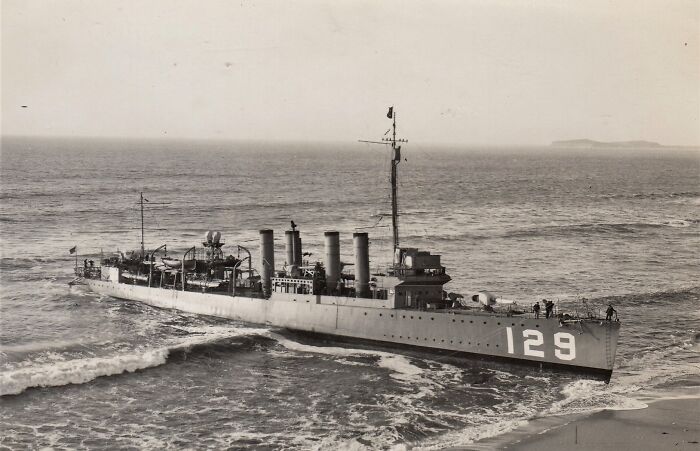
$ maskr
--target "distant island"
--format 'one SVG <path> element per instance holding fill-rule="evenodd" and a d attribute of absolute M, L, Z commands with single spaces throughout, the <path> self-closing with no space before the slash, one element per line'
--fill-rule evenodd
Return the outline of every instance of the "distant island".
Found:
<path fill-rule="evenodd" d="M 660 143 L 639 140 L 635 141 L 603 142 L 587 139 L 575 139 L 573 140 L 567 140 L 553 141 L 551 144 L 552 147 L 588 148 L 650 148 L 663 147 Z"/>

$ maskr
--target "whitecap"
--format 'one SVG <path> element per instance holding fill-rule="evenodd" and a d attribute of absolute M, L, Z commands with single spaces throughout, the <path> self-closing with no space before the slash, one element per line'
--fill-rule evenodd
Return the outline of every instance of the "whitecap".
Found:
<path fill-rule="evenodd" d="M 98 377 L 114 375 L 160 365 L 165 363 L 169 350 L 166 348 L 143 352 L 106 357 L 98 357 L 86 359 L 76 359 L 29 367 L 11 371 L 4 371 L 0 376 L 0 395 L 10 395 L 22 393 L 27 388 L 36 387 L 58 386 L 72 384 L 81 384 L 92 380 Z"/>
<path fill-rule="evenodd" d="M 18 394 L 31 387 L 44 387 L 86 383 L 99 377 L 115 375 L 163 365 L 172 351 L 182 351 L 198 345 L 215 342 L 224 339 L 245 335 L 258 335 L 267 333 L 268 329 L 242 328 L 234 328 L 219 326 L 201 326 L 199 327 L 183 327 L 182 329 L 192 334 L 156 349 L 136 349 L 115 355 L 65 360 L 64 356 L 53 353 L 46 354 L 31 364 L 21 368 L 3 371 L 0 375 L 0 396 Z"/>

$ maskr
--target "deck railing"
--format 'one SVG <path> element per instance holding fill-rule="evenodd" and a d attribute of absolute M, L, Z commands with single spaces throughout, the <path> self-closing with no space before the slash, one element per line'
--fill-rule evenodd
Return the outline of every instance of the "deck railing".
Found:
<path fill-rule="evenodd" d="M 88 266 L 86 267 L 75 267 L 75 273 L 77 276 L 89 279 L 101 279 L 101 267 L 95 267 Z"/>

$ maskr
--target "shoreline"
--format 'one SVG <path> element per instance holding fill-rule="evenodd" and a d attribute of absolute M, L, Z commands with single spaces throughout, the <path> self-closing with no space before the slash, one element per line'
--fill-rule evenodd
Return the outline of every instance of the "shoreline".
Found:
<path fill-rule="evenodd" d="M 498 449 L 522 451 L 575 449 L 586 450 L 659 450 L 664 449 L 700 451 L 700 424 L 697 419 L 700 418 L 700 397 L 692 396 L 645 401 L 647 408 L 628 410 L 614 410 L 606 409 L 590 413 L 576 414 L 538 418 L 529 422 L 527 425 L 500 436 L 478 441 L 471 445 L 457 449 L 484 450 Z"/>

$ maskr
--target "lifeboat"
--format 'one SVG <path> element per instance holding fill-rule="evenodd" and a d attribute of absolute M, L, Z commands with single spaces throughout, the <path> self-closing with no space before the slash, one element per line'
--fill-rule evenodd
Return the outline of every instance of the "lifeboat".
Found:
<path fill-rule="evenodd" d="M 219 279 L 205 280 L 198 280 L 194 279 L 194 280 L 187 279 L 187 284 L 193 286 L 197 286 L 205 288 L 217 288 L 223 285 L 224 281 Z"/>
<path fill-rule="evenodd" d="M 134 274 L 130 272 L 126 271 L 125 271 L 120 275 L 124 278 L 133 280 L 137 280 L 145 282 L 149 281 L 148 280 L 148 276 L 139 274 Z"/>
<path fill-rule="evenodd" d="M 168 258 L 162 257 L 161 260 L 164 265 L 170 269 L 175 269 L 179 270 L 182 269 L 183 260 Z M 193 259 L 189 260 L 184 260 L 185 270 L 193 270 L 196 265 L 196 260 Z"/>

